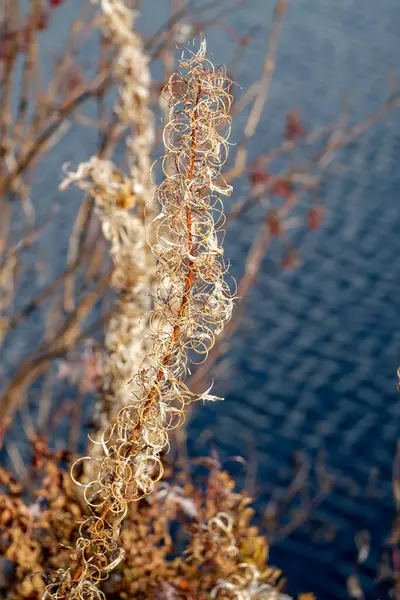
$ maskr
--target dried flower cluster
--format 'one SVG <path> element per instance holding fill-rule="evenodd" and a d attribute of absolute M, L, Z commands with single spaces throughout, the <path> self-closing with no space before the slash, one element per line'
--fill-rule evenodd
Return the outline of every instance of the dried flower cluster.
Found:
<path fill-rule="evenodd" d="M 229 195 L 232 189 L 222 182 L 220 171 L 227 157 L 230 126 L 229 110 L 231 101 L 229 90 L 230 83 L 223 68 L 216 69 L 205 57 L 206 46 L 203 39 L 199 51 L 180 61 L 180 73 L 171 77 L 166 89 L 170 103 L 170 117 L 164 132 L 165 155 L 162 161 L 166 178 L 157 190 L 156 197 L 162 210 L 152 223 L 151 231 L 156 238 L 152 250 L 157 260 L 158 288 L 154 298 L 156 308 L 151 315 L 151 353 L 133 380 L 134 384 L 130 404 L 121 409 L 116 420 L 102 436 L 101 444 L 105 456 L 99 463 L 97 478 L 85 485 L 75 479 L 75 469 L 83 459 L 77 460 L 71 476 L 83 487 L 84 498 L 92 512 L 81 525 L 76 548 L 76 566 L 59 573 L 58 579 L 47 586 L 44 597 L 79 599 L 104 598 L 98 586 L 124 558 L 124 551 L 120 544 L 120 531 L 130 503 L 151 493 L 163 472 L 161 453 L 168 447 L 168 432 L 183 422 L 185 405 L 195 399 L 214 400 L 207 392 L 198 397 L 189 391 L 184 382 L 190 352 L 207 356 L 216 335 L 231 316 L 232 302 L 230 291 L 224 280 L 226 268 L 218 238 L 218 229 L 223 223 L 223 208 L 218 193 Z M 82 169 L 70 178 L 81 179 Z"/>
<path fill-rule="evenodd" d="M 211 597 L 222 598 L 286 599 L 278 590 L 281 586 L 281 571 L 267 565 L 268 547 L 265 539 L 251 523 L 254 512 L 246 495 L 235 491 L 233 479 L 212 460 L 210 471 L 202 484 L 166 464 L 165 477 L 152 495 L 130 505 L 120 538 L 126 557 L 103 585 L 105 598 L 133 598 L 141 600 L 207 600 Z M 6 576 L 0 591 L 7 600 L 38 600 L 53 580 L 47 573 L 67 568 L 77 534 L 75 522 L 84 520 L 85 504 L 68 476 L 64 463 L 73 459 L 61 451 L 51 454 L 42 438 L 34 443 L 33 461 L 31 473 L 35 475 L 36 485 L 33 495 L 4 470 L 0 469 L 0 487 L 4 493 L 0 494 L 0 552 L 13 566 Z M 255 590 L 253 595 L 245 595 L 244 590 Z"/>
<path fill-rule="evenodd" d="M 105 34 L 118 48 L 118 52 L 114 65 L 114 73 L 118 80 L 122 82 L 119 92 L 119 100 L 116 106 L 116 112 L 121 122 L 132 129 L 133 133 L 127 140 L 128 156 L 130 160 L 130 174 L 132 178 L 134 195 L 142 205 L 152 205 L 152 189 L 149 183 L 149 178 L 151 162 L 151 151 L 154 140 L 154 118 L 153 113 L 149 105 L 151 97 L 150 89 L 151 79 L 149 68 L 149 59 L 144 50 L 142 40 L 133 28 L 139 13 L 128 8 L 122 0 L 101 0 L 101 5 L 104 16 L 104 23 L 103 27 Z"/>
<path fill-rule="evenodd" d="M 62 463 L 69 460 L 69 453 L 62 451 L 52 454 L 43 439 L 38 438 L 34 443 L 31 470 L 35 477 L 35 489 L 31 487 L 28 494 L 23 483 L 16 480 L 10 474 L 0 467 L 0 554 L 14 565 L 7 577 L 3 572 L 3 584 L 6 589 L 1 589 L 7 599 L 14 600 L 41 597 L 45 589 L 44 576 L 46 571 L 68 566 L 71 549 L 71 545 L 76 539 L 76 521 L 82 518 L 81 500 L 67 471 L 61 467 Z"/>
<path fill-rule="evenodd" d="M 82 189 L 86 189 L 94 199 L 96 212 L 99 216 L 104 236 L 110 244 L 110 253 L 114 268 L 110 284 L 118 293 L 118 299 L 107 329 L 105 341 L 105 355 L 102 367 L 103 382 L 102 393 L 96 406 L 97 413 L 94 417 L 96 429 L 103 431 L 122 406 L 127 404 L 127 382 L 138 369 L 145 356 L 149 345 L 141 341 L 148 330 L 150 303 L 149 292 L 154 285 L 155 271 L 155 261 L 146 239 L 146 225 L 144 215 L 144 205 L 135 192 L 135 180 L 121 173 L 112 162 L 94 157 L 89 161 L 80 165 L 75 173 L 69 173 L 63 183 L 64 188 L 73 180 Z"/>
<path fill-rule="evenodd" d="M 243 563 L 238 565 L 237 570 L 228 580 L 220 580 L 211 592 L 211 598 L 215 599 L 234 600 L 290 600 L 289 596 L 282 594 L 279 590 L 268 583 L 263 582 L 263 578 L 257 568 L 254 564 Z"/>
<path fill-rule="evenodd" d="M 129 164 L 129 176 L 124 175 L 112 162 L 93 157 L 87 162 L 80 165 L 76 172 L 68 174 L 62 185 L 63 189 L 72 182 L 88 192 L 95 200 L 96 211 L 100 219 L 104 236 L 110 242 L 110 252 L 114 267 L 111 283 L 119 295 L 117 304 L 108 325 L 105 343 L 105 356 L 102 368 L 103 378 L 103 387 L 96 406 L 96 413 L 93 419 L 97 432 L 103 431 L 129 399 L 126 387 L 127 382 L 138 370 L 148 351 L 148 344 L 143 339 L 148 330 L 151 305 L 149 293 L 154 287 L 155 273 L 155 261 L 146 238 L 146 222 L 145 215 L 154 217 L 154 192 L 150 177 L 151 153 L 154 141 L 154 119 L 150 106 L 150 75 L 148 61 L 140 37 L 133 29 L 137 14 L 119 0 L 101 0 L 103 15 L 102 27 L 105 35 L 117 48 L 113 69 L 116 80 L 121 82 L 115 109 L 121 123 L 131 129 L 126 141 Z M 90 453 L 93 457 L 99 455 L 99 446 L 92 446 Z"/>

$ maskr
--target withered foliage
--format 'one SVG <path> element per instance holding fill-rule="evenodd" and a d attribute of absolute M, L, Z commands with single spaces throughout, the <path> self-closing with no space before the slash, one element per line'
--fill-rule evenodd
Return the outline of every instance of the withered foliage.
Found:
<path fill-rule="evenodd" d="M 279 598 L 282 581 L 280 571 L 268 565 L 268 544 L 251 522 L 254 512 L 247 494 L 235 491 L 233 478 L 214 461 L 207 461 L 209 466 L 205 476 L 196 480 L 166 464 L 163 480 L 150 496 L 130 505 L 121 532 L 120 540 L 126 556 L 101 586 L 106 598 L 162 599 L 255 598 Z M 64 451 L 51 452 L 43 438 L 35 440 L 31 471 L 35 484 L 34 488 L 25 487 L 4 470 L 0 469 L 1 494 L 0 499 L 0 552 L 12 564 L 7 577 L 5 595 L 6 600 L 40 599 L 51 580 L 49 573 L 66 569 L 71 561 L 72 546 L 79 536 L 78 525 L 85 517 L 85 502 L 77 487 L 72 484 L 67 467 L 75 457 Z"/>

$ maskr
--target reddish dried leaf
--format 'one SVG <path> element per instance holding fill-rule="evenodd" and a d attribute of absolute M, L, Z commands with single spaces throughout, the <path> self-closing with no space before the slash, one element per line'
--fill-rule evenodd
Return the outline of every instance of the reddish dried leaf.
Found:
<path fill-rule="evenodd" d="M 289 249 L 283 257 L 281 263 L 281 268 L 285 270 L 286 270 L 297 267 L 300 263 L 300 259 L 298 250 L 296 249 Z"/>
<path fill-rule="evenodd" d="M 277 237 L 281 236 L 283 232 L 282 229 L 281 223 L 276 211 L 271 211 L 270 215 L 269 215 L 267 220 L 270 234 L 275 237 Z"/>
<path fill-rule="evenodd" d="M 250 172 L 249 177 L 250 181 L 252 185 L 255 185 L 268 182 L 271 176 L 269 172 L 265 169 L 261 167 Z"/>
<path fill-rule="evenodd" d="M 290 198 L 294 190 L 292 182 L 288 180 L 279 180 L 273 185 L 272 192 L 276 195 L 286 199 Z"/>
<path fill-rule="evenodd" d="M 295 140 L 298 137 L 305 135 L 306 131 L 299 118 L 297 111 L 291 111 L 287 116 L 285 134 L 285 139 L 289 141 Z"/>
<path fill-rule="evenodd" d="M 324 206 L 315 206 L 310 209 L 307 216 L 307 221 L 309 229 L 313 231 L 317 230 L 321 225 L 324 214 Z"/>
<path fill-rule="evenodd" d="M 50 22 L 50 16 L 48 11 L 41 11 L 36 26 L 38 31 L 44 31 L 48 29 Z"/>

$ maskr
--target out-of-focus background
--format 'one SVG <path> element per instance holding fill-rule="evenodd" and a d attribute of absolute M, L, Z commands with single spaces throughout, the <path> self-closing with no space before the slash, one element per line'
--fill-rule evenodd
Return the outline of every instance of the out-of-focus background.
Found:
<path fill-rule="evenodd" d="M 324 142 L 331 141 L 335 159 L 326 167 L 316 162 L 322 147 L 317 136 L 306 152 L 310 176 L 318 178 L 318 188 L 305 190 L 306 211 L 295 209 L 287 223 L 289 243 L 274 239 L 261 261 L 228 351 L 215 367 L 216 390 L 225 396 L 225 402 L 195 407 L 187 428 L 189 452 L 200 455 L 210 443 L 236 474 L 239 483 L 247 485 L 256 501 L 258 522 L 271 531 L 271 562 L 286 571 L 289 594 L 307 590 L 326 600 L 348 597 L 361 539 L 370 539 L 368 557 L 356 570 L 366 598 L 385 598 L 385 584 L 376 583 L 379 573 L 391 559 L 388 546 L 394 514 L 392 473 L 399 428 L 400 407 L 396 373 L 400 360 L 399 320 L 400 242 L 399 234 L 400 146 L 399 111 L 394 107 L 386 110 L 386 103 L 398 93 L 400 6 L 396 0 L 297 0 L 287 2 L 268 98 L 249 148 L 248 163 L 280 146 L 284 137 L 287 115 L 295 109 L 307 134 L 331 126 Z M 65 269 L 69 237 L 83 195 L 78 190 L 58 191 L 64 162 L 75 166 L 96 152 L 97 132 L 72 121 L 69 130 L 37 166 L 30 195 L 39 225 L 57 207 L 52 220 L 40 233 L 32 249 L 26 253 L 14 310 L 18 313 L 34 295 Z M 234 66 L 235 96 L 239 97 L 260 79 L 273 25 L 274 1 L 250 0 L 211 6 L 202 16 L 200 1 L 188 7 L 204 21 L 210 60 Z M 225 247 L 233 276 L 240 282 L 248 253 L 266 213 L 266 201 L 262 199 L 228 223 Z M 3 390 L 14 374 L 21 359 L 34 352 L 49 310 L 46 303 L 6 336 L 1 351 Z M 53 15 L 41 47 L 44 81 L 84 1 L 65 0 Z M 142 3 L 138 28 L 146 40 L 155 35 L 170 17 L 169 1 L 152 0 Z M 24 462 L 26 423 L 18 412 L 1 453 L 6 464 Z M 225 203 L 227 214 L 234 203 L 251 196 L 257 171 L 250 170 L 234 182 L 234 196 Z M 33 422 L 49 381 L 42 374 L 29 380 L 28 401 Z M 53 444 L 60 448 L 67 443 L 71 412 L 67 411 L 53 428 Z M 74 402 L 73 386 L 60 380 L 43 414 L 62 399 Z M 275 174 L 305 159 L 300 147 L 287 157 L 278 156 L 270 170 Z M 234 119 L 231 140 L 238 146 L 251 106 L 250 102 Z M 363 132 L 336 149 L 332 131 L 342 133 L 360 122 Z M 96 41 L 88 42 L 79 60 L 89 69 L 98 49 Z M 94 403 L 84 395 L 77 420 L 87 424 Z M 12 221 L 11 234 L 17 240 L 24 228 L 19 219 Z M 164 67 L 155 59 L 151 67 L 155 79 L 161 80 Z M 312 207 L 323 208 L 321 223 L 309 220 Z M 284 503 L 279 529 L 273 528 L 277 505 Z M 87 109 L 88 119 L 97 112 L 95 101 Z M 323 477 L 332 479 L 332 489 L 324 490 Z M 93 321 L 101 309 L 95 303 Z"/>

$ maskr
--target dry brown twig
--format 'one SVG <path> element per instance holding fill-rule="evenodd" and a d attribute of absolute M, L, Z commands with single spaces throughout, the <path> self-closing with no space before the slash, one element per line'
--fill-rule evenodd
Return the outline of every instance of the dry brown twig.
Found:
<path fill-rule="evenodd" d="M 283 22 L 283 18 L 287 9 L 287 0 L 278 0 L 275 6 L 274 14 L 268 48 L 264 63 L 262 75 L 260 80 L 255 86 L 254 90 L 250 88 L 235 108 L 234 114 L 243 109 L 247 101 L 247 96 L 251 96 L 254 92 L 255 96 L 243 133 L 242 138 L 238 146 L 233 167 L 225 173 L 226 181 L 231 182 L 244 172 L 249 142 L 253 136 L 259 123 L 263 110 L 268 98 L 268 95 L 276 63 L 276 58 Z"/>
<path fill-rule="evenodd" d="M 26 400 L 25 394 L 28 385 L 44 372 L 54 358 L 58 358 L 70 350 L 79 341 L 87 335 L 91 328 L 84 330 L 81 326 L 97 301 L 100 294 L 108 288 L 110 280 L 110 272 L 102 275 L 94 289 L 89 292 L 71 316 L 69 320 L 61 329 L 51 336 L 52 339 L 43 344 L 35 351 L 20 365 L 12 379 L 5 389 L 0 406 L 0 442 L 16 411 Z"/>
<path fill-rule="evenodd" d="M 98 474 L 95 480 L 83 486 L 85 498 L 92 512 L 81 526 L 76 549 L 77 567 L 59 574 L 58 580 L 47 587 L 45 597 L 63 598 L 103 597 L 97 586 L 124 557 L 118 542 L 121 524 L 127 513 L 129 503 L 151 493 L 162 474 L 161 452 L 168 447 L 168 432 L 183 422 L 185 405 L 196 399 L 215 400 L 208 391 L 197 397 L 184 384 L 189 350 L 204 356 L 212 346 L 215 337 L 231 314 L 232 302 L 229 290 L 223 279 L 225 268 L 217 235 L 222 219 L 214 224 L 214 212 L 217 207 L 222 217 L 222 205 L 217 194 L 230 195 L 231 188 L 216 183 L 227 156 L 230 121 L 228 114 L 231 101 L 228 78 L 222 68 L 216 69 L 205 59 L 205 41 L 202 40 L 199 51 L 180 61 L 181 74 L 173 75 L 166 89 L 171 107 L 170 118 L 164 130 L 164 143 L 167 153 L 162 162 L 166 178 L 156 192 L 162 211 L 153 221 L 154 242 L 152 250 L 157 259 L 159 283 L 154 300 L 157 307 L 151 316 L 151 352 L 134 378 L 135 387 L 129 404 L 120 410 L 116 420 L 104 434 L 100 443 L 105 454 L 99 463 Z M 106 183 L 114 179 L 106 176 Z"/>

